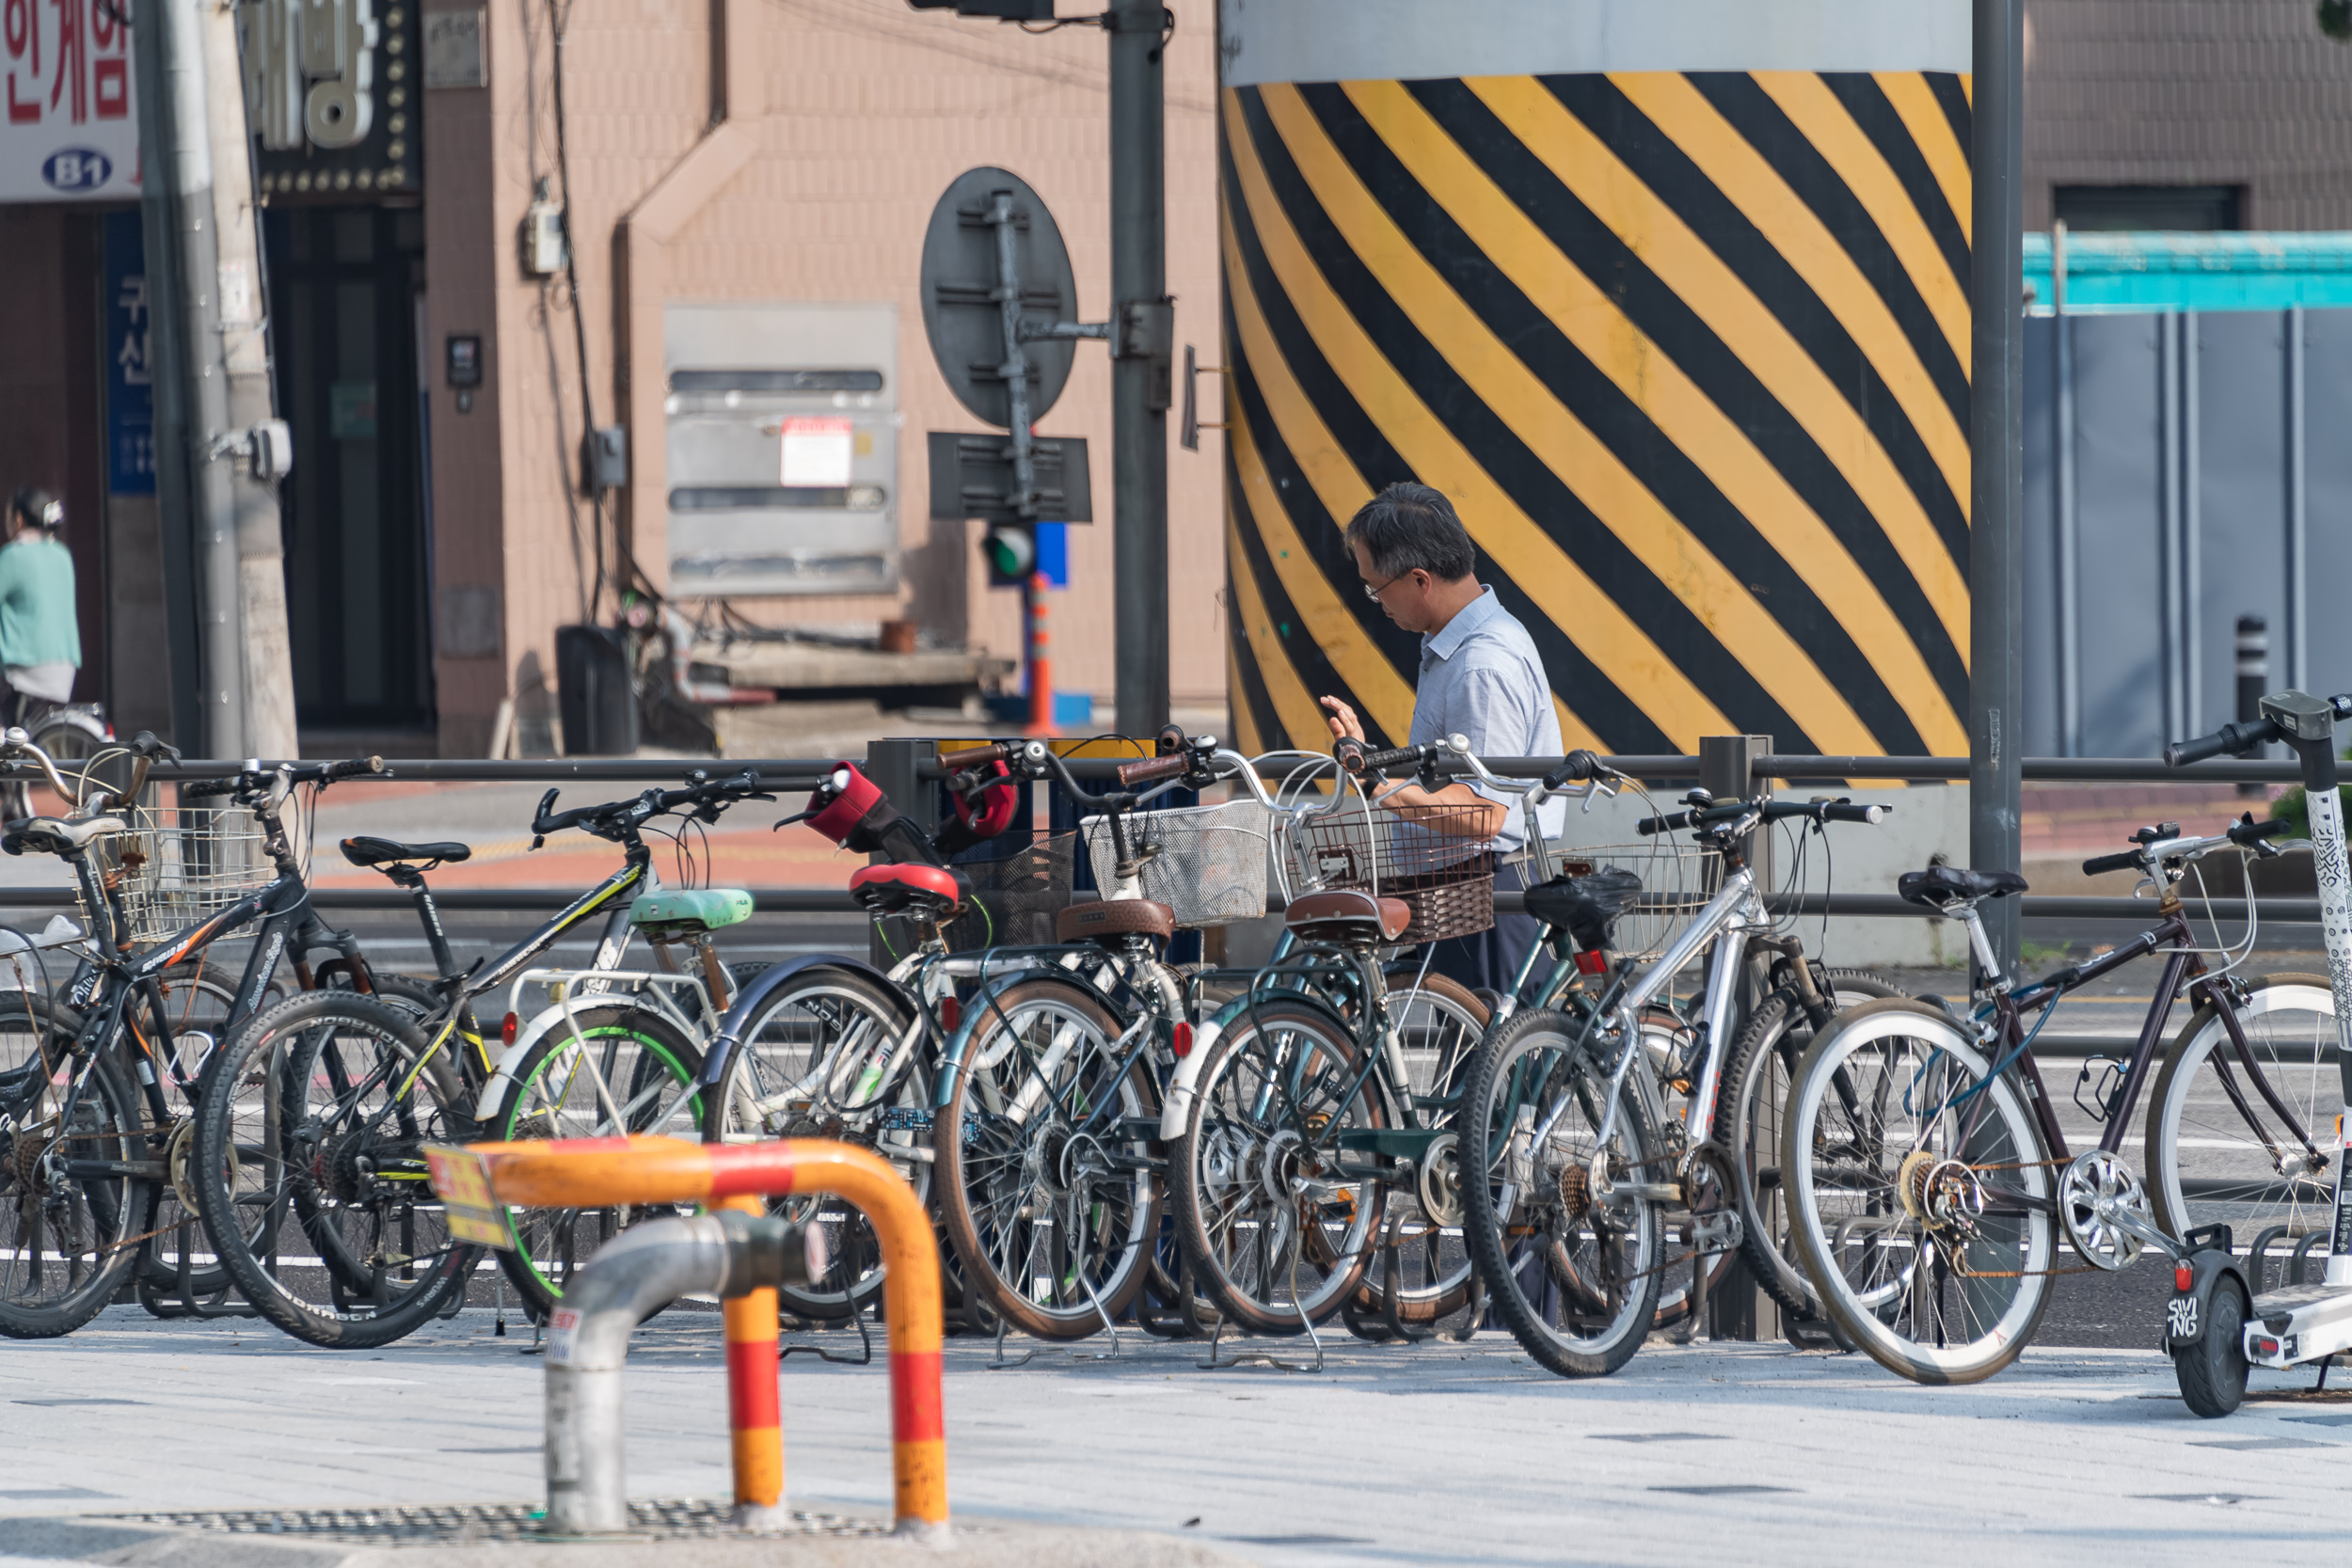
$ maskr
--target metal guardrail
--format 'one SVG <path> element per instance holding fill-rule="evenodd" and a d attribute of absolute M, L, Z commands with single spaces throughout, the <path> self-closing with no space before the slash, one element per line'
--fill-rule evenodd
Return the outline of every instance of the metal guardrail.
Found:
<path fill-rule="evenodd" d="M 838 759 L 672 757 L 611 759 L 389 759 L 389 778 L 356 778 L 345 784 L 412 782 L 567 784 L 682 781 L 696 771 L 717 779 L 752 769 L 776 792 L 812 788 Z M 2026 781 L 2193 784 L 2297 782 L 2296 763 L 2260 759 L 2219 761 L 2177 768 L 2141 758 L 2026 758 L 2021 764 Z M 1966 779 L 1968 759 L 1917 756 L 1831 756 L 1774 753 L 1755 758 L 1752 776 L 1762 779 L 1931 781 Z M 1872 918 L 1935 918 L 1934 912 L 1883 893 L 1773 896 L 1774 912 Z M 2153 906 L 2135 898 L 2027 895 L 2021 899 L 2023 919 L 2150 921 Z M 560 909 L 578 895 L 574 888 L 437 889 L 436 901 L 448 911 L 516 911 Z M 796 888 L 751 889 L 760 911 L 784 913 L 847 913 L 859 908 L 845 891 Z M 1650 781 L 1696 779 L 1701 762 L 1696 755 L 1611 755 L 1601 760 L 1629 776 Z M 318 889 L 312 898 L 324 910 L 409 910 L 410 896 L 398 889 Z M 2317 898 L 2271 897 L 2259 900 L 2260 918 L 2274 925 L 2317 925 Z M 188 758 L 152 769 L 156 781 L 222 777 L 248 766 L 243 761 Z M 74 892 L 63 887 L 0 889 L 0 910 L 71 907 Z M 1486 765 L 1506 777 L 1533 777 L 1558 764 L 1558 757 L 1486 757 Z M 1112 778 L 1122 758 L 1079 758 L 1069 764 L 1079 778 Z M 2246 899 L 2214 898 L 2210 912 L 2229 922 L 2247 918 Z M 1497 910 L 1516 913 L 1524 906 L 1521 895 L 1497 894 Z M 915 768 L 918 778 L 937 779 L 946 771 L 929 762 Z"/>

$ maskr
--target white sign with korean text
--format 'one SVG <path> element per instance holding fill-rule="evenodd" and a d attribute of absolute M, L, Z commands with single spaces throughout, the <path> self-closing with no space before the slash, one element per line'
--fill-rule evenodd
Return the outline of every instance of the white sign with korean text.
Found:
<path fill-rule="evenodd" d="M 127 0 L 0 0 L 0 202 L 133 198 L 138 194 L 139 168 Z"/>

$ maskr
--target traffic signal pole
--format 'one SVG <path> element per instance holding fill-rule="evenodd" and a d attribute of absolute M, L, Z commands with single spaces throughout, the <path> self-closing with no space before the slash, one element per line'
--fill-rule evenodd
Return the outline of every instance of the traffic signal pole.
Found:
<path fill-rule="evenodd" d="M 1169 717 L 1168 594 L 1168 416 L 1172 380 L 1172 310 L 1166 292 L 1165 215 L 1164 47 L 1169 14 L 1160 0 L 1114 0 L 1102 19 L 1109 42 L 1114 518 L 1117 729 L 1127 736 L 1154 736 Z"/>

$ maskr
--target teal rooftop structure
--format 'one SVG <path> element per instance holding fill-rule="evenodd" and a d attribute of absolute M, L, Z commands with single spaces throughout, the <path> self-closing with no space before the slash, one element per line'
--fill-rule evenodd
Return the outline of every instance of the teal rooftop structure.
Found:
<path fill-rule="evenodd" d="M 2282 232 L 2071 232 L 2065 235 L 2065 309 L 2069 315 L 2181 310 L 2275 310 L 2296 307 L 2352 307 L 2352 231 Z M 2023 266 L 2029 315 L 2053 314 L 2053 240 L 2049 233 L 2028 232 L 2023 236 Z"/>

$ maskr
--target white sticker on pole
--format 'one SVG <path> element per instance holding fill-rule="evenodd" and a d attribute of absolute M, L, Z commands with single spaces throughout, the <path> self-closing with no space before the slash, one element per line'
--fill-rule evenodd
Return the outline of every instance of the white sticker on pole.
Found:
<path fill-rule="evenodd" d="M 573 1361 L 580 1315 L 578 1310 L 558 1306 L 550 1316 L 546 1344 L 546 1360 L 551 1364 L 568 1365 Z"/>
<path fill-rule="evenodd" d="M 850 483 L 854 440 L 851 420 L 844 418 L 787 418 L 782 423 L 780 483 L 785 487 L 846 488 Z"/>

